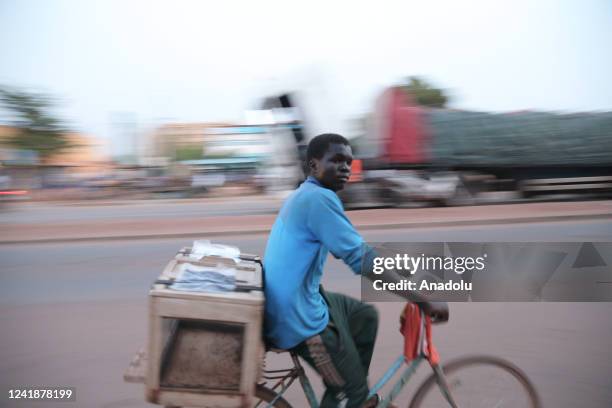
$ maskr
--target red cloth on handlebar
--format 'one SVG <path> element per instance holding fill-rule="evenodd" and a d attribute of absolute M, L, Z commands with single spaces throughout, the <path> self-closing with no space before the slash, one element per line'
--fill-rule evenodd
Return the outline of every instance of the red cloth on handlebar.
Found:
<path fill-rule="evenodd" d="M 404 337 L 404 355 L 408 363 L 420 355 L 424 355 L 432 365 L 438 365 L 440 360 L 439 355 L 432 341 L 431 326 L 431 320 L 429 316 L 425 316 L 424 322 L 422 322 L 422 313 L 419 307 L 413 303 L 407 303 L 400 318 L 400 331 Z"/>

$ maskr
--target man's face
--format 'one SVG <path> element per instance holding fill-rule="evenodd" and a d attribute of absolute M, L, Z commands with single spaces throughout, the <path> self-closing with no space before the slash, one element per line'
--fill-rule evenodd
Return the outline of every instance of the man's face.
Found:
<path fill-rule="evenodd" d="M 311 175 L 315 177 L 323 186 L 333 191 L 340 191 L 348 180 L 351 173 L 351 164 L 353 159 L 351 147 L 340 143 L 331 143 L 321 159 L 312 159 L 310 163 Z"/>

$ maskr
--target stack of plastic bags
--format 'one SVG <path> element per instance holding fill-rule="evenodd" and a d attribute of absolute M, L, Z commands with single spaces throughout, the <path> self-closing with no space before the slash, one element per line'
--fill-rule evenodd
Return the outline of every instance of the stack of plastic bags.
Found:
<path fill-rule="evenodd" d="M 182 263 L 177 278 L 170 288 L 174 290 L 208 292 L 223 292 L 234 291 L 236 288 L 236 269 L 220 264 L 216 266 L 206 266 L 196 265 L 189 263 Z M 239 249 L 234 247 L 216 244 L 211 244 L 210 241 L 200 240 L 202 241 L 195 241 L 189 256 L 195 260 L 199 260 L 207 256 L 215 256 L 232 259 L 238 261 L 240 253 Z"/>

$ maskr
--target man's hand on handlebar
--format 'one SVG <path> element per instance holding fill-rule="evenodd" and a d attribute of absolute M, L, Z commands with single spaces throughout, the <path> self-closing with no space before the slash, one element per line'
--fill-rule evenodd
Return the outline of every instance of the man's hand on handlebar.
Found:
<path fill-rule="evenodd" d="M 449 310 L 447 302 L 419 302 L 418 305 L 428 317 L 429 315 L 433 323 L 440 323 L 447 322 L 449 318 Z"/>
<path fill-rule="evenodd" d="M 431 318 L 432 323 L 442 323 L 448 321 L 449 317 L 449 311 L 448 304 L 444 302 L 428 301 L 427 297 L 417 291 L 402 291 L 399 295 L 403 297 L 408 301 L 417 304 L 425 314 Z M 383 268 L 382 274 L 374 271 L 374 261 L 378 256 L 377 252 L 370 247 L 366 256 L 364 275 L 367 279 L 373 281 L 379 278 L 388 283 L 398 283 L 402 281 L 403 277 L 402 273 L 394 268 Z"/>

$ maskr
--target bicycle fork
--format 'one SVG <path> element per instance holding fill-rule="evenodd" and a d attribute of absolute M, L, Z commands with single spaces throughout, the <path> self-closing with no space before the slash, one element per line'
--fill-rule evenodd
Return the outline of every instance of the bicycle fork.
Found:
<path fill-rule="evenodd" d="M 444 397 L 449 403 L 452 408 L 459 408 L 453 397 L 447 380 L 440 365 L 436 364 L 431 366 L 436 376 L 437 381 L 440 388 Z"/>

